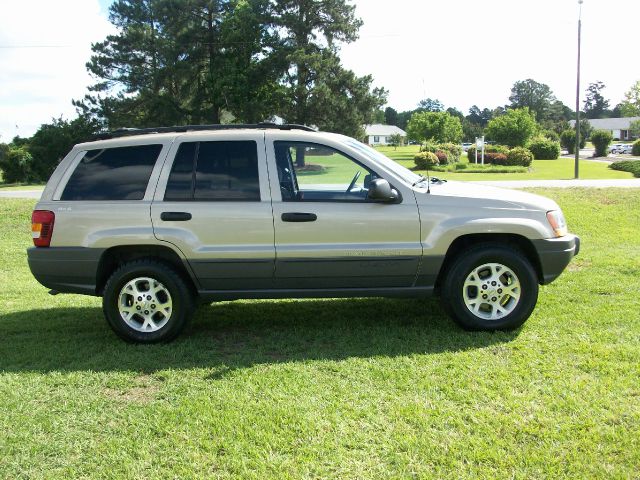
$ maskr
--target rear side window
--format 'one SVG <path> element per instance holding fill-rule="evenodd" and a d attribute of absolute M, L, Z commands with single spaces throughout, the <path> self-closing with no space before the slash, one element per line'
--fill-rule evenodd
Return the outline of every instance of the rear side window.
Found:
<path fill-rule="evenodd" d="M 163 145 L 143 145 L 136 146 L 99 149 L 87 151 L 71 176 L 61 196 L 61 200 L 139 200 L 143 199 L 151 173 Z"/>
<path fill-rule="evenodd" d="M 260 201 L 259 179 L 257 153 L 257 143 L 253 141 L 217 141 L 213 142 L 185 142 L 180 145 L 169 177 L 165 194 L 165 200 L 170 201 L 192 200 L 201 201 Z"/>

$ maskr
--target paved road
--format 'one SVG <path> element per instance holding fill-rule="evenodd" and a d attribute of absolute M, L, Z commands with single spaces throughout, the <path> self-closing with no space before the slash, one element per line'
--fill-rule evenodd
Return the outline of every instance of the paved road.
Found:
<path fill-rule="evenodd" d="M 533 188 L 537 187 L 554 188 L 573 188 L 577 187 L 586 188 L 640 188 L 640 178 L 636 179 L 605 179 L 583 180 L 523 180 L 489 181 L 474 181 L 469 183 L 479 184 L 498 187 L 509 188 Z"/>
<path fill-rule="evenodd" d="M 18 190 L 0 191 L 0 198 L 23 198 L 40 199 L 43 189 L 38 189 L 36 190 Z"/>

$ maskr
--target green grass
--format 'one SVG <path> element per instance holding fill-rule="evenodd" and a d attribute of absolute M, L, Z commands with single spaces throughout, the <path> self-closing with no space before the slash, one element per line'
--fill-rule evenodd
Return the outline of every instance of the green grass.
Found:
<path fill-rule="evenodd" d="M 105 326 L 98 299 L 71 295 L 50 296 L 31 276 L 26 265 L 31 200 L 0 200 L 0 461 L 0 478 L 344 478 L 638 478 L 640 455 L 640 197 L 638 190 L 541 190 L 563 205 L 571 230 L 582 236 L 583 250 L 558 281 L 541 289 L 538 307 L 523 328 L 513 333 L 470 333 L 459 330 L 445 317 L 436 300 L 393 300 L 377 299 L 225 302 L 201 308 L 185 334 L 169 345 L 137 346 L 123 343 Z"/>
<path fill-rule="evenodd" d="M 525 172 L 520 171 L 511 173 L 503 173 L 505 167 L 500 167 L 501 172 L 473 173 L 469 170 L 465 170 L 458 172 L 438 172 L 437 176 L 444 179 L 465 181 L 498 180 L 547 180 L 570 179 L 574 178 L 574 159 L 560 158 L 556 160 L 534 160 L 530 170 Z M 580 179 L 602 179 L 633 178 L 632 173 L 611 170 L 606 163 L 580 160 Z M 419 146 L 404 146 L 396 150 L 392 147 L 378 147 L 381 152 L 404 166 L 413 170 L 415 166 L 413 159 L 414 155 L 418 152 Z M 461 161 L 467 164 L 466 154 L 463 153 Z M 468 165 L 476 169 L 473 163 Z M 425 172 L 416 170 L 417 174 Z M 491 170 L 498 167 L 487 167 Z"/>

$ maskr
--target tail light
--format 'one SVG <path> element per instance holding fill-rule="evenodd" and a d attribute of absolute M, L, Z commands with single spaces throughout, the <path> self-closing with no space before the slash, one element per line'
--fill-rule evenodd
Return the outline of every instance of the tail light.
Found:
<path fill-rule="evenodd" d="M 55 219 L 55 215 L 52 211 L 42 210 L 35 210 L 32 214 L 32 236 L 35 247 L 49 247 L 51 241 Z"/>

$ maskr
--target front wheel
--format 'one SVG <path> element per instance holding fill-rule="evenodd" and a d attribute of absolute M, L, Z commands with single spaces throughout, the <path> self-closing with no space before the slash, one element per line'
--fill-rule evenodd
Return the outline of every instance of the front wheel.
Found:
<path fill-rule="evenodd" d="M 506 247 L 490 245 L 479 245 L 464 252 L 457 257 L 446 274 L 442 287 L 441 297 L 446 311 L 463 328 L 471 330 L 507 330 L 516 328 L 523 324 L 531 314 L 537 302 L 538 286 L 536 273 L 527 258 L 519 251 Z"/>
<path fill-rule="evenodd" d="M 105 287 L 103 297 L 103 310 L 107 321 L 116 334 L 126 341 L 140 343 L 152 343 L 171 340 L 179 334 L 189 321 L 194 309 L 194 297 L 180 275 L 167 265 L 151 260 L 138 260 L 123 265 L 112 274 Z"/>

